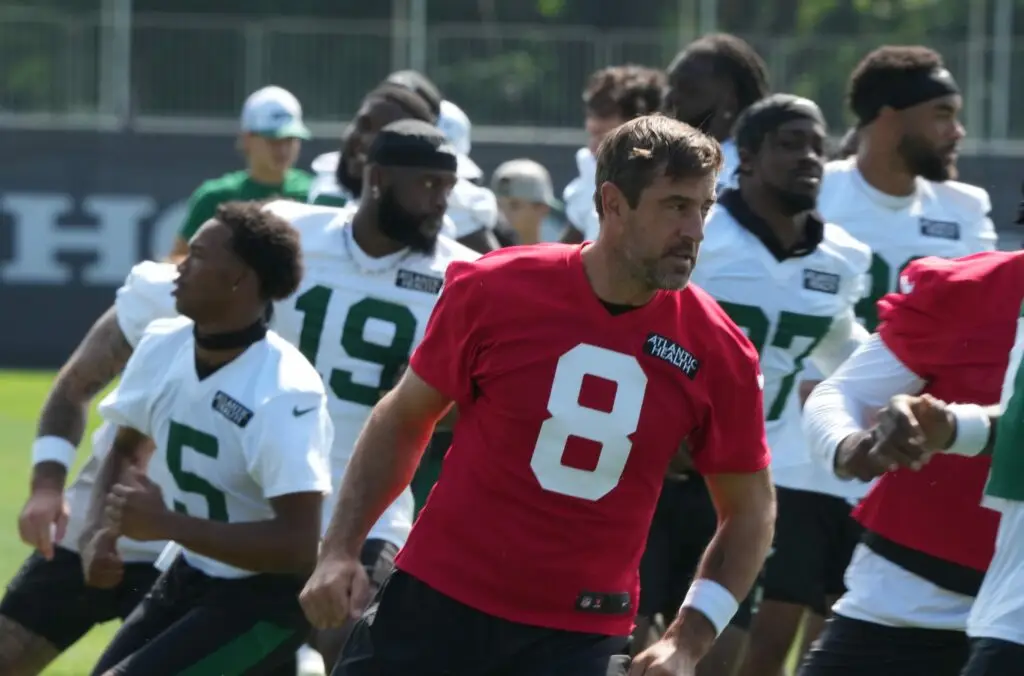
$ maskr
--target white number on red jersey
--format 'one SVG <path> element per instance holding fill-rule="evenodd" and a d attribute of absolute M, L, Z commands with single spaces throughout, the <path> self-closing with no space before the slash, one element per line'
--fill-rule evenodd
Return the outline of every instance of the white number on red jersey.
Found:
<path fill-rule="evenodd" d="M 540 485 L 546 490 L 591 501 L 599 500 L 613 490 L 620 480 L 632 448 L 629 436 L 637 430 L 648 380 L 636 357 L 587 344 L 580 344 L 562 355 L 557 362 L 547 409 L 552 416 L 542 424 L 531 461 L 531 468 Z M 602 444 L 596 467 L 592 471 L 566 466 L 562 461 L 570 435 Z M 607 412 L 583 406 L 579 402 L 584 379 L 588 375 L 613 382 L 616 388 L 611 410 Z"/>

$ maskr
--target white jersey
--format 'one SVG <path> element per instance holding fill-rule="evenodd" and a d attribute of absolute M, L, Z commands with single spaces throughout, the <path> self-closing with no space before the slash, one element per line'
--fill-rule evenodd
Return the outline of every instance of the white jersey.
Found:
<path fill-rule="evenodd" d="M 449 204 L 442 226 L 442 234 L 453 239 L 459 239 L 485 228 L 493 230 L 498 220 L 498 210 L 496 198 L 489 189 L 479 186 L 463 178 L 458 178 L 449 198 Z M 335 173 L 340 157 L 340 152 L 324 153 L 313 160 L 312 166 L 315 176 L 307 200 L 309 204 L 330 207 L 354 207 L 358 205 L 358 197 L 337 183 Z"/>
<path fill-rule="evenodd" d="M 273 328 L 302 351 L 321 375 L 327 387 L 329 412 L 336 428 L 331 458 L 334 486 L 339 486 L 360 432 L 381 394 L 390 389 L 422 337 L 438 296 L 448 264 L 457 260 L 475 260 L 479 254 L 445 237 L 439 237 L 433 256 L 404 251 L 381 258 L 370 258 L 358 247 L 351 235 L 352 210 L 342 211 L 278 200 L 265 207 L 291 223 L 301 233 L 306 272 L 297 294 L 275 306 Z M 408 489 L 376 524 L 368 537 L 403 545 L 410 529 L 414 510 L 412 494 Z"/>
<path fill-rule="evenodd" d="M 723 166 L 718 178 L 716 186 L 716 192 L 719 193 L 728 188 L 734 188 L 738 187 L 738 182 L 736 174 L 739 164 L 739 158 L 737 146 L 733 139 L 727 139 L 721 143 L 723 158 Z"/>
<path fill-rule="evenodd" d="M 196 377 L 193 322 L 181 317 L 151 323 L 123 372 L 119 386 L 100 403 L 100 414 L 116 425 L 135 429 L 154 440 L 156 451 L 150 464 L 164 465 L 172 479 L 162 487 L 169 505 L 194 517 L 232 524 L 273 519 L 272 498 L 307 492 L 329 493 L 331 486 L 327 460 L 333 433 L 323 383 L 302 353 L 272 332 L 205 379 Z M 217 578 L 237 578 L 255 574 L 183 548 L 183 554 L 190 565 Z"/>
<path fill-rule="evenodd" d="M 710 214 L 692 280 L 715 298 L 739 327 L 743 329 L 759 353 L 763 378 L 767 438 L 771 449 L 773 475 L 783 476 L 785 470 L 815 468 L 800 427 L 800 404 L 797 392 L 798 377 L 807 359 L 829 374 L 869 335 L 855 320 L 854 306 L 864 292 L 865 278 L 871 259 L 870 249 L 833 224 L 825 224 L 821 241 L 809 254 L 779 260 L 756 235 L 739 223 L 724 205 L 717 205 Z"/>
<path fill-rule="evenodd" d="M 171 292 L 177 273 L 176 265 L 146 261 L 134 266 L 116 295 L 114 306 L 117 320 L 125 339 L 133 348 L 137 346 L 146 327 L 154 320 L 176 316 L 175 304 Z M 70 511 L 65 538 L 59 545 L 69 550 L 78 551 L 78 542 L 83 530 L 95 480 L 103 459 L 111 446 L 116 427 L 105 421 L 94 433 L 91 440 L 91 453 L 75 479 L 66 489 L 65 495 Z M 165 544 L 161 542 L 142 542 L 121 537 L 117 545 L 123 560 L 127 562 L 150 562 L 156 559 Z M 150 471 L 150 477 L 161 486 L 165 485 L 166 478 L 158 467 Z"/>
<path fill-rule="evenodd" d="M 567 218 L 571 225 L 583 235 L 584 241 L 595 241 L 599 231 L 599 221 L 594 201 L 596 181 L 596 159 L 587 147 L 579 149 L 576 154 L 576 162 L 578 170 L 578 176 L 567 185 L 563 192 L 563 202 Z"/>
<path fill-rule="evenodd" d="M 898 276 L 905 266 L 915 259 L 930 256 L 953 258 L 996 248 L 996 234 L 989 216 L 991 206 L 987 192 L 981 188 L 953 181 L 937 183 L 918 178 L 915 193 L 904 198 L 887 195 L 868 185 L 856 166 L 855 157 L 827 164 L 818 203 L 819 212 L 829 221 L 837 224 L 872 249 L 871 289 L 858 306 L 858 316 L 871 332 L 877 325 L 876 300 L 897 289 Z"/>

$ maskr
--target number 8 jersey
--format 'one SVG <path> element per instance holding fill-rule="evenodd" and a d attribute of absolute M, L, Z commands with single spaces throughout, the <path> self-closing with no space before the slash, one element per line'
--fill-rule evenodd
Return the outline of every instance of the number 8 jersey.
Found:
<path fill-rule="evenodd" d="M 817 490 L 814 486 L 802 485 L 807 473 L 815 470 L 800 427 L 798 387 L 801 372 L 808 363 L 829 374 L 868 336 L 855 319 L 854 307 L 863 293 L 871 251 L 840 228 L 809 216 L 803 242 L 785 252 L 765 222 L 750 210 L 737 190 L 727 191 L 708 218 L 693 281 L 714 297 L 738 326 L 744 330 L 759 353 L 765 384 L 764 388 L 767 437 L 772 453 L 772 472 L 777 484 L 804 490 Z M 801 476 L 793 486 L 784 481 L 785 470 Z"/>
<path fill-rule="evenodd" d="M 288 221 L 301 233 L 305 272 L 299 291 L 285 301 L 275 304 L 272 328 L 299 349 L 318 370 L 326 386 L 329 410 L 335 431 L 331 455 L 332 483 L 338 488 L 357 438 L 373 406 L 384 392 L 392 388 L 416 345 L 422 340 L 430 314 L 436 304 L 448 263 L 458 260 L 474 260 L 479 254 L 443 236 L 439 237 L 433 256 L 405 250 L 382 258 L 370 258 L 356 245 L 351 232 L 351 219 L 356 209 L 340 209 L 279 200 L 264 207 Z M 414 514 L 412 491 L 405 491 L 371 530 L 368 538 L 385 540 L 401 547 L 408 535 Z M 326 501 L 323 526 L 328 524 L 333 501 Z"/>
<path fill-rule="evenodd" d="M 518 623 L 572 631 L 624 636 L 631 631 L 639 588 L 638 567 L 665 474 L 682 441 L 687 440 L 697 469 L 706 474 L 759 472 L 768 465 L 757 356 L 750 343 L 708 295 L 696 288 L 658 292 L 648 304 L 620 313 L 610 311 L 594 294 L 583 267 L 582 246 L 540 245 L 495 251 L 472 263 L 453 263 L 424 339 L 409 366 L 422 379 L 458 405 L 460 416 L 438 481 L 395 565 L 443 594 L 484 613 Z"/>

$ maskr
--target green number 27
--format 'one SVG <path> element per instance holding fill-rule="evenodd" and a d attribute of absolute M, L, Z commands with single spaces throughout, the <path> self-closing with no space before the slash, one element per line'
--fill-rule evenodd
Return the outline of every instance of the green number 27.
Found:
<path fill-rule="evenodd" d="M 407 307 L 379 299 L 367 297 L 351 306 L 345 319 L 340 338 L 340 344 L 349 357 L 382 366 L 380 381 L 372 387 L 354 381 L 352 372 L 340 369 L 331 369 L 325 377 L 330 389 L 339 399 L 373 407 L 379 399 L 381 391 L 391 388 L 399 369 L 409 360 L 417 326 L 416 317 Z M 311 288 L 296 298 L 296 309 L 304 315 L 298 347 L 311 364 L 317 365 L 328 306 L 333 292 L 330 288 L 318 285 Z M 365 328 L 371 319 L 393 324 L 395 331 L 391 344 L 386 346 L 366 341 L 364 337 Z"/>
<path fill-rule="evenodd" d="M 818 345 L 827 333 L 833 321 L 832 317 L 806 315 L 782 311 L 779 316 L 779 323 L 771 339 L 770 346 L 786 350 L 790 348 L 795 338 L 802 337 L 810 339 L 807 348 L 794 357 L 794 369 L 780 381 L 778 392 L 768 406 L 766 413 L 766 421 L 774 421 L 781 417 L 798 374 L 802 369 L 805 360 Z M 748 337 L 761 356 L 769 336 L 770 322 L 764 311 L 757 307 L 720 301 L 721 306 L 736 324 L 747 331 Z"/>

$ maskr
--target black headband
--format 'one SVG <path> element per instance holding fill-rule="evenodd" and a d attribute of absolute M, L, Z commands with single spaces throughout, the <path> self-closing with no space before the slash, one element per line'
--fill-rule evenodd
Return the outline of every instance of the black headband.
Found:
<path fill-rule="evenodd" d="M 826 127 L 823 114 L 817 105 L 809 99 L 788 94 L 773 94 L 753 104 L 743 112 L 737 121 L 734 130 L 734 136 L 737 147 L 755 152 L 759 149 L 766 135 L 791 120 L 805 119 Z"/>
<path fill-rule="evenodd" d="M 959 88 L 951 73 L 943 67 L 937 67 L 932 69 L 915 71 L 895 81 L 876 87 L 854 111 L 861 126 L 871 123 L 880 113 L 884 107 L 902 110 L 942 97 L 961 94 Z"/>
<path fill-rule="evenodd" d="M 368 152 L 368 162 L 382 166 L 430 169 L 455 172 L 457 167 L 457 153 L 438 129 L 424 122 L 416 120 L 402 120 L 390 124 L 378 133 Z"/>

